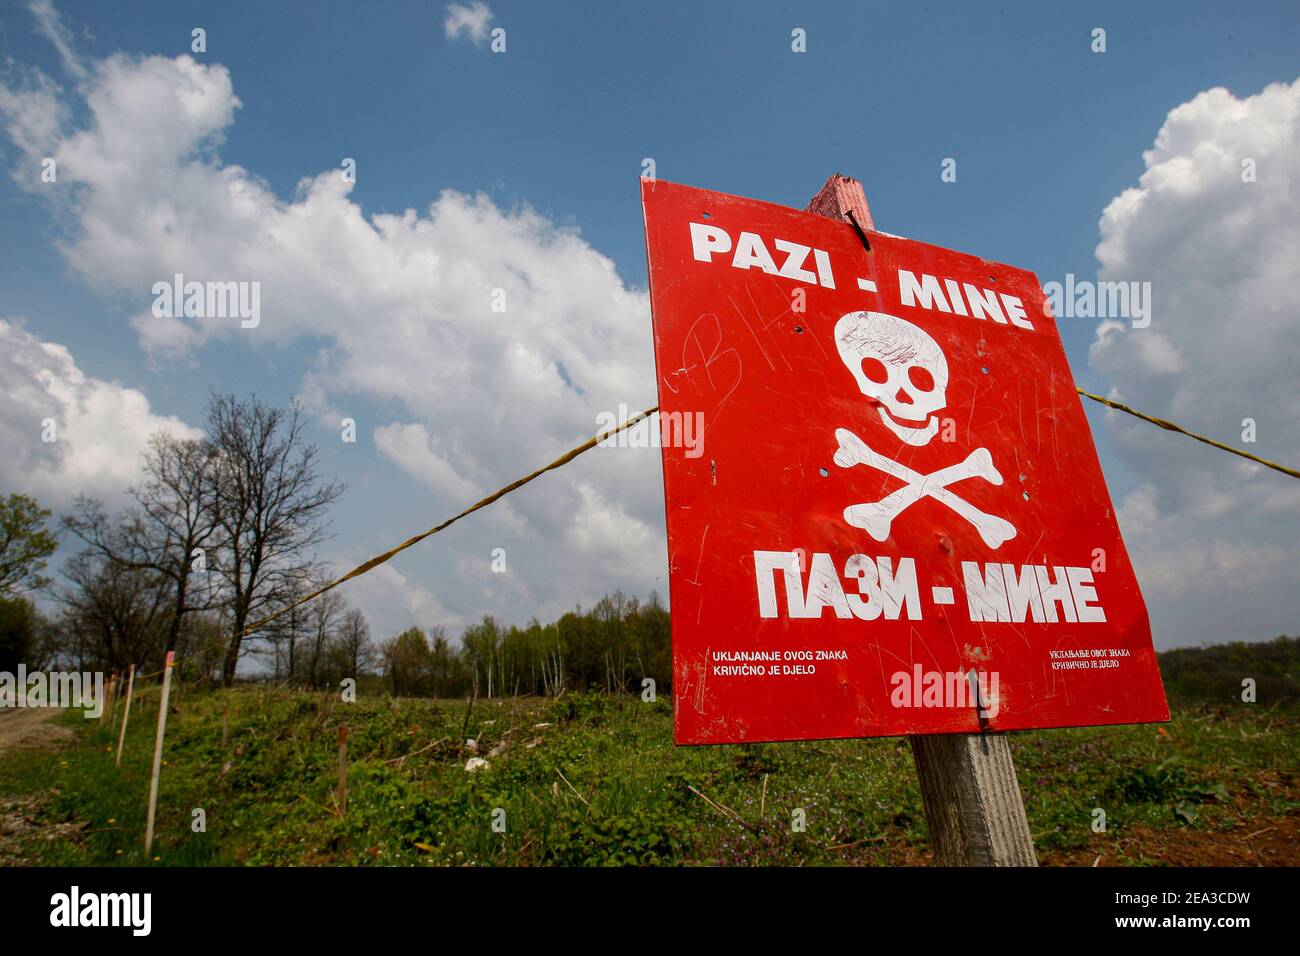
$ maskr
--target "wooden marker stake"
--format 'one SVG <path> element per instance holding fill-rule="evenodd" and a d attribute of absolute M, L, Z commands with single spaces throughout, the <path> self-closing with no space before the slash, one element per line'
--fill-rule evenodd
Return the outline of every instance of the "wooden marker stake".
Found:
<path fill-rule="evenodd" d="M 120 687 L 121 683 L 120 678 L 120 674 L 115 674 L 110 689 L 109 699 L 112 713 L 110 723 L 111 731 L 115 731 L 117 727 L 116 713 L 119 699 L 121 695 Z"/>
<path fill-rule="evenodd" d="M 123 720 L 120 731 L 116 760 L 116 766 L 120 768 L 124 742 L 133 694 L 133 687 L 135 667 L 133 662 L 129 669 L 128 683 Z"/>
<path fill-rule="evenodd" d="M 109 714 L 113 703 L 113 693 L 116 674 L 110 674 L 105 693 L 105 698 L 102 702 L 102 708 L 99 717 L 99 722 L 102 724 L 103 717 Z"/>
<path fill-rule="evenodd" d="M 348 729 L 346 725 L 339 727 L 338 750 L 338 791 L 337 796 L 339 817 L 345 816 L 347 808 L 347 749 Z"/>
<path fill-rule="evenodd" d="M 1037 859 L 1006 736 L 1001 733 L 916 735 L 910 739 L 921 790 L 936 864 L 948 866 L 1037 866 Z M 861 182 L 835 173 L 808 205 L 807 212 L 850 223 L 865 237 L 874 227 Z"/>
<path fill-rule="evenodd" d="M 146 829 L 146 856 L 150 855 L 153 841 L 160 770 L 170 691 L 172 671 L 174 664 L 174 651 L 169 651 L 165 661 L 151 779 Z"/>

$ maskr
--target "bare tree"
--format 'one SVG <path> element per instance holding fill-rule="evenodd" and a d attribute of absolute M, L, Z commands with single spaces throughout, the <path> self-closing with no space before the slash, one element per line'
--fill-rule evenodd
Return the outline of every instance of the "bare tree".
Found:
<path fill-rule="evenodd" d="M 344 616 L 333 645 L 334 654 L 344 677 L 358 678 L 362 674 L 370 670 L 377 657 L 376 649 L 370 640 L 370 631 L 364 615 L 359 609 L 350 609 Z"/>
<path fill-rule="evenodd" d="M 219 544 L 212 476 L 215 459 L 213 447 L 203 440 L 180 438 L 162 432 L 152 435 L 142 461 L 143 483 L 128 490 L 135 502 L 118 523 L 108 521 L 99 502 L 79 497 L 73 513 L 63 519 L 63 525 L 102 557 L 126 568 L 153 573 L 170 593 L 169 608 L 160 654 L 175 650 L 187 614 L 211 607 L 212 593 L 206 578 L 209 559 Z M 195 594 L 196 575 L 202 575 L 202 585 Z"/>
<path fill-rule="evenodd" d="M 317 448 L 304 440 L 300 406 L 296 402 L 287 410 L 274 408 L 253 397 L 248 400 L 218 395 L 211 398 L 207 410 L 208 437 L 215 447 L 214 502 L 225 550 L 218 568 L 226 584 L 232 633 L 223 665 L 222 680 L 227 687 L 233 683 L 246 626 L 274 602 L 311 561 L 312 550 L 325 539 L 326 510 L 344 489 L 337 483 L 322 481 L 316 471 Z"/>
<path fill-rule="evenodd" d="M 92 548 L 85 550 L 68 560 L 63 570 L 70 585 L 61 593 L 64 610 L 61 628 L 65 636 L 62 650 L 65 656 L 76 659 L 81 669 L 88 663 L 122 669 L 129 663 L 140 664 L 157 652 L 168 611 L 167 592 L 156 572 L 127 566 L 114 561 Z"/>
<path fill-rule="evenodd" d="M 164 433 L 153 435 L 143 456 L 144 484 L 130 490 L 138 505 L 141 547 L 150 558 L 153 566 L 169 583 L 172 591 L 171 614 L 167 627 L 164 652 L 175 650 L 186 613 L 207 609 L 211 601 L 211 589 L 205 586 L 197 600 L 192 597 L 194 574 L 208 574 L 208 560 L 219 544 L 220 527 L 216 520 L 215 487 L 211 477 L 215 461 L 214 447 L 204 440 L 178 438 Z"/>
<path fill-rule="evenodd" d="M 347 607 L 342 595 L 337 591 L 329 591 L 315 599 L 306 609 L 308 618 L 307 633 L 308 641 L 306 669 L 308 683 L 313 687 L 317 686 L 320 679 L 322 666 L 326 663 L 326 655 L 342 623 Z"/>
<path fill-rule="evenodd" d="M 287 580 L 278 597 L 277 606 L 289 608 L 266 628 L 265 639 L 270 644 L 277 678 L 284 678 L 292 682 L 300 675 L 302 668 L 300 649 L 307 643 L 310 631 L 311 607 L 304 605 L 295 606 L 296 602 L 313 588 L 312 579 L 305 575 L 299 575 Z"/>

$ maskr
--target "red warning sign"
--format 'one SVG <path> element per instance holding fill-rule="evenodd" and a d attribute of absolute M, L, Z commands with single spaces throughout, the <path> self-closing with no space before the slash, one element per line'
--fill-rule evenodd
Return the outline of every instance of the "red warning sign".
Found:
<path fill-rule="evenodd" d="M 776 205 L 647 179 L 643 183 L 670 553 L 676 740 L 684 744 L 965 732 L 1167 720 L 1168 711 L 1152 646 L 1149 622 L 1054 320 L 1033 273 Z"/>

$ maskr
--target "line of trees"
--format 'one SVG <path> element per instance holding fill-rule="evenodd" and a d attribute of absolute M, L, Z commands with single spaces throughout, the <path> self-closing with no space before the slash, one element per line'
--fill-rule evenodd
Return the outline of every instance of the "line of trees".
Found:
<path fill-rule="evenodd" d="M 76 549 L 64 562 L 58 584 L 43 573 L 60 540 L 47 526 L 52 514 L 22 494 L 0 499 L 0 670 L 53 669 L 123 671 L 132 663 L 145 672 L 159 669 L 168 651 L 175 651 L 184 677 L 232 685 L 241 659 L 258 655 L 264 675 L 299 686 L 336 688 L 343 677 L 373 676 L 398 695 L 497 697 L 514 693 L 555 695 L 568 690 L 638 691 L 648 676 L 663 693 L 671 687 L 670 617 L 655 593 L 645 603 L 617 592 L 546 625 L 505 626 L 489 616 L 465 629 L 458 642 L 440 625 L 412 627 L 376 646 L 364 615 L 335 590 L 295 608 L 293 603 L 328 580 L 331 571 L 317 560 L 316 549 L 326 538 L 328 512 L 343 486 L 319 476 L 316 447 L 305 441 L 300 407 L 276 408 L 254 398 L 214 395 L 205 409 L 205 433 L 196 439 L 156 433 L 142 456 L 139 483 L 128 489 L 126 505 L 111 513 L 100 500 L 81 496 L 57 524 L 65 540 Z M 50 595 L 58 612 L 47 619 L 27 597 L 36 590 Z M 246 640 L 240 635 L 248 625 L 282 609 L 282 615 Z"/>
<path fill-rule="evenodd" d="M 567 690 L 641 691 L 644 678 L 654 679 L 657 693 L 670 692 L 672 676 L 669 613 L 654 591 L 645 603 L 617 592 L 601 599 L 590 609 L 566 613 L 558 621 L 543 625 L 535 620 L 525 627 L 504 626 L 489 615 L 465 629 L 457 648 L 442 627 L 408 629 L 381 644 L 380 658 L 385 679 L 394 695 L 443 697 L 477 695 L 489 697 L 522 694 L 555 695 Z"/>
<path fill-rule="evenodd" d="M 85 669 L 124 670 L 130 664 L 153 670 L 174 650 L 191 677 L 212 676 L 230 687 L 246 649 L 242 633 L 248 624 L 292 601 L 326 574 L 315 553 L 326 537 L 328 509 L 344 489 L 318 474 L 316 447 L 305 440 L 301 407 L 278 408 L 257 399 L 215 394 L 205 409 L 205 435 L 196 439 L 161 433 L 152 436 L 141 462 L 141 483 L 128 489 L 128 505 L 111 514 L 100 500 L 80 496 L 59 527 L 78 550 L 64 562 L 62 584 L 55 586 L 40 573 L 58 541 L 44 526 L 51 514 L 26 497 L 11 494 L 0 513 L 0 623 L 11 622 L 0 646 L 34 659 Z M 255 651 L 268 655 L 277 677 L 320 685 L 346 660 L 358 664 L 373 655 L 364 618 L 335 599 L 309 642 L 293 627 L 281 626 L 257 637 Z M 44 622 L 24 594 L 39 589 L 51 594 L 60 609 L 56 619 Z"/>

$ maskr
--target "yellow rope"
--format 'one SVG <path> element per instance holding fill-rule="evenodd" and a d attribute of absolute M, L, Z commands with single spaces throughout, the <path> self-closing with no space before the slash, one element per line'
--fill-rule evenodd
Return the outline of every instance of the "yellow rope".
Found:
<path fill-rule="evenodd" d="M 1145 414 L 1119 402 L 1076 388 L 1079 394 L 1111 408 L 1119 410 L 1170 431 L 1178 432 L 1201 442 L 1263 465 L 1269 468 L 1295 478 L 1300 478 L 1300 471 L 1268 460 L 1190 431 L 1172 422 Z"/>
<path fill-rule="evenodd" d="M 241 637 L 263 627 L 289 611 L 311 600 L 353 578 L 357 577 L 386 562 L 400 552 L 409 548 L 428 537 L 445 529 L 462 518 L 489 505 L 547 472 L 561 467 L 606 439 L 642 421 L 658 410 L 657 405 L 635 415 L 614 428 L 597 435 L 559 457 L 549 464 L 507 485 L 438 525 L 408 539 L 394 548 L 363 563 L 340 577 L 287 606 L 243 629 Z"/>
<path fill-rule="evenodd" d="M 474 512 L 489 505 L 547 472 L 561 467 L 606 439 L 638 423 L 658 411 L 656 406 L 635 415 L 619 425 L 588 440 L 541 468 L 507 485 L 452 517 L 354 568 L 345 574 L 270 615 L 244 628 L 240 635 L 245 636 L 265 626 L 291 610 L 386 562 L 396 555 Z M 1174 423 L 1139 412 L 1124 404 L 1075 387 L 1078 394 L 1156 425 L 1166 430 L 1177 432 L 1212 446 L 1258 463 L 1292 477 L 1300 478 L 1300 471 L 1264 459 L 1244 451 L 1189 431 Z"/>

